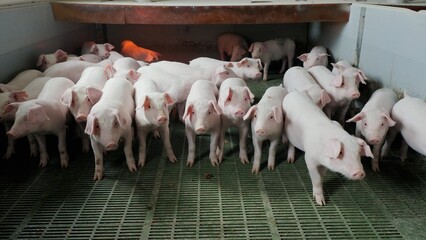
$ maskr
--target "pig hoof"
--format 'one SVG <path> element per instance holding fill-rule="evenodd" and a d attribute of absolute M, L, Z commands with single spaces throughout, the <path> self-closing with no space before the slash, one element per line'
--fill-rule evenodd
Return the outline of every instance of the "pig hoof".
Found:
<path fill-rule="evenodd" d="M 314 195 L 314 197 L 316 201 L 317 204 L 321 206 L 324 206 L 325 205 L 325 201 L 324 196 Z"/>
<path fill-rule="evenodd" d="M 174 156 L 170 157 L 169 156 L 169 161 L 173 163 L 177 162 L 177 158 Z"/>
<path fill-rule="evenodd" d="M 46 167 L 47 163 L 47 160 L 40 160 L 39 167 L 43 168 Z"/>
<path fill-rule="evenodd" d="M 241 163 L 246 164 L 250 163 L 249 162 L 248 158 L 240 158 Z"/>
<path fill-rule="evenodd" d="M 289 163 L 294 163 L 294 158 L 288 158 L 287 161 Z"/>
<path fill-rule="evenodd" d="M 103 172 L 99 170 L 96 170 L 94 176 L 93 180 L 95 181 L 102 180 L 103 176 Z"/>
<path fill-rule="evenodd" d="M 134 172 L 138 170 L 137 169 L 136 164 L 133 163 L 133 164 L 128 165 L 128 168 L 130 172 Z"/>
<path fill-rule="evenodd" d="M 268 169 L 272 171 L 276 170 L 275 169 L 275 166 L 273 165 L 268 165 Z"/>
<path fill-rule="evenodd" d="M 379 167 L 378 165 L 373 165 L 372 168 L 373 171 L 376 172 L 380 172 Z"/>
<path fill-rule="evenodd" d="M 195 162 L 191 161 L 188 160 L 186 165 L 188 166 L 186 167 L 192 167 L 194 163 Z"/>
<path fill-rule="evenodd" d="M 144 160 L 140 160 L 138 163 L 139 168 L 140 167 L 144 167 L 145 163 L 145 161 Z"/>
<path fill-rule="evenodd" d="M 253 168 L 252 170 L 252 174 L 258 174 L 259 173 L 259 169 L 257 168 Z"/>
<path fill-rule="evenodd" d="M 61 167 L 63 168 L 67 168 L 68 166 L 68 161 L 64 162 L 61 162 Z"/>
<path fill-rule="evenodd" d="M 158 131 L 154 131 L 153 134 L 154 139 L 159 139 L 160 137 L 160 133 Z"/>
<path fill-rule="evenodd" d="M 211 165 L 214 166 L 219 166 L 219 164 L 218 160 L 211 160 Z"/>

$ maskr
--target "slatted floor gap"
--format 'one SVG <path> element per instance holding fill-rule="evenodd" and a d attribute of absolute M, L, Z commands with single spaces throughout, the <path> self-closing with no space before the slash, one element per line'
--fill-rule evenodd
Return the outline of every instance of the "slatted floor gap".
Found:
<path fill-rule="evenodd" d="M 219 167 L 212 167 L 208 158 L 209 136 L 197 137 L 196 162 L 192 168 L 186 167 L 187 145 L 183 123 L 176 121 L 171 121 L 171 142 L 179 162 L 171 164 L 167 159 L 161 140 L 150 139 L 148 143 L 148 156 L 146 166 L 134 173 L 128 172 L 122 150 L 110 152 L 105 159 L 105 178 L 97 182 L 92 180 L 94 168 L 93 153 L 79 154 L 79 140 L 70 136 L 74 149 L 70 151 L 70 167 L 61 170 L 57 153 L 53 150 L 47 167 L 43 169 L 38 168 L 36 159 L 28 157 L 24 140 L 17 144 L 20 148 L 13 159 L 1 160 L 0 175 L 0 239 L 222 239 L 426 239 L 426 172 L 425 159 L 412 151 L 406 164 L 402 166 L 397 156 L 398 149 L 394 149 L 393 155 L 381 162 L 381 173 L 371 172 L 370 159 L 362 159 L 368 177 L 361 181 L 351 181 L 336 173 L 327 172 L 324 184 L 327 206 L 317 206 L 312 198 L 310 180 L 302 153 L 298 152 L 296 163 L 290 164 L 285 161 L 286 151 L 282 144 L 277 154 L 277 169 L 269 172 L 266 165 L 268 143 L 264 144 L 262 157 L 263 163 L 261 172 L 256 175 L 251 174 L 251 164 L 243 165 L 238 158 L 238 135 L 235 129 L 227 131 L 224 160 Z M 280 84 L 280 78 L 266 82 L 253 82 L 249 84 L 256 96 L 260 96 L 267 87 Z M 254 155 L 250 138 L 248 143 L 249 155 Z"/>

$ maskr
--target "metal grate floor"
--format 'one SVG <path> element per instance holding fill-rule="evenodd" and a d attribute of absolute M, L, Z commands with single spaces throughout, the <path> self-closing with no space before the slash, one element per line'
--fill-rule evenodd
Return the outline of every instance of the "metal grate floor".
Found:
<path fill-rule="evenodd" d="M 7 239 L 187 239 L 426 239 L 426 162 L 415 153 L 411 153 L 407 164 L 402 167 L 396 155 L 381 161 L 381 173 L 372 172 L 368 158 L 363 161 L 367 175 L 363 181 L 349 181 L 337 173 L 327 172 L 324 183 L 327 205 L 322 207 L 316 205 L 311 196 L 311 184 L 302 152 L 294 165 L 285 162 L 286 153 L 282 146 L 277 155 L 277 169 L 271 172 L 264 165 L 259 175 L 251 175 L 251 163 L 243 166 L 238 159 L 238 134 L 233 130 L 227 132 L 224 162 L 218 167 L 212 167 L 208 158 L 209 136 L 197 137 L 197 156 L 195 165 L 191 168 L 186 167 L 187 145 L 183 123 L 173 122 L 171 126 L 172 144 L 179 162 L 175 163 L 168 162 L 160 140 L 150 139 L 146 166 L 135 173 L 128 172 L 121 150 L 109 153 L 105 160 L 105 178 L 97 182 L 92 181 L 94 165 L 92 153 L 83 154 L 71 153 L 69 169 L 60 169 L 58 156 L 53 153 L 46 169 L 39 169 L 36 160 L 28 157 L 24 151 L 18 152 L 14 159 L 2 161 L 0 172 L 0 239 Z M 257 92 L 268 85 L 257 83 Z M 266 157 L 268 147 L 264 144 L 264 161 Z M 249 155 L 253 154 L 253 147 L 249 144 Z"/>

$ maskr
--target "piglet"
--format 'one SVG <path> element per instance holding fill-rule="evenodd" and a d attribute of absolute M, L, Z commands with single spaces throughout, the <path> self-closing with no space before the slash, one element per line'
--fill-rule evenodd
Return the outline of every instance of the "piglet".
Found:
<path fill-rule="evenodd" d="M 284 122 L 282 109 L 281 105 L 284 98 L 288 93 L 285 88 L 278 86 L 274 86 L 267 89 L 258 104 L 252 106 L 244 116 L 243 120 L 251 119 L 251 127 L 254 150 L 254 160 L 252 170 L 252 174 L 257 174 L 260 170 L 260 165 L 262 149 L 262 142 L 266 140 L 270 141 L 268 161 L 268 168 L 273 171 L 275 167 L 275 157 L 278 145 L 283 137 L 283 122 Z"/>
<path fill-rule="evenodd" d="M 295 42 L 288 38 L 284 39 L 276 39 L 270 40 L 263 42 L 256 42 L 252 43 L 249 49 L 251 53 L 252 58 L 259 59 L 265 64 L 263 76 L 263 80 L 266 81 L 268 77 L 268 72 L 269 66 L 271 61 L 275 61 L 282 60 L 282 66 L 280 72 L 281 75 L 284 72 L 286 64 L 288 63 L 288 68 L 291 68 L 293 65 L 293 59 L 295 55 Z"/>
<path fill-rule="evenodd" d="M 84 42 L 82 47 L 81 54 L 81 55 L 88 54 L 93 54 L 99 56 L 102 60 L 107 59 L 110 55 L 110 51 L 114 49 L 115 48 L 112 44 L 108 43 L 100 44 L 96 44 L 96 43 L 92 41 L 87 41 L 89 42 Z"/>
<path fill-rule="evenodd" d="M 390 116 L 393 107 L 397 101 L 397 97 L 393 90 L 387 88 L 383 88 L 375 91 L 360 112 L 345 122 L 356 122 L 356 136 L 359 137 L 363 136 L 367 143 L 373 145 L 373 153 L 374 157 L 372 163 L 372 167 L 373 171 L 379 171 L 379 160 L 380 150 L 385 140 L 385 138 L 389 128 L 395 126 L 395 121 Z"/>
<path fill-rule="evenodd" d="M 128 168 L 132 172 L 136 171 L 137 169 L 133 155 L 132 148 L 133 134 L 132 121 L 135 110 L 133 97 L 134 93 L 134 89 L 131 83 L 127 80 L 123 78 L 111 78 L 106 83 L 102 91 L 102 95 L 98 102 L 92 108 L 88 116 L 85 131 L 90 137 L 91 143 L 95 158 L 95 167 L 94 180 L 102 180 L 104 168 L 103 165 L 103 152 L 117 149 L 120 140 L 124 139 L 124 151 Z"/>
<path fill-rule="evenodd" d="M 137 45 L 133 42 L 129 40 L 123 40 L 121 44 L 121 53 L 125 56 L 131 57 L 137 60 L 148 62 L 158 61 L 158 60 L 161 55 L 158 53 L 154 51 L 141 47 Z"/>
<path fill-rule="evenodd" d="M 188 149 L 187 166 L 192 167 L 194 163 L 195 155 L 195 135 L 210 134 L 210 152 L 209 156 L 212 166 L 219 166 L 219 160 L 216 151 L 218 146 L 218 142 L 220 134 L 221 122 L 221 116 L 222 112 L 217 104 L 218 89 L 211 81 L 205 80 L 197 80 L 192 86 L 186 102 L 184 114 L 182 119 L 185 123 L 185 131 L 188 141 Z"/>
<path fill-rule="evenodd" d="M 146 138 L 148 133 L 154 131 L 159 131 L 161 137 L 170 162 L 176 162 L 177 160 L 175 156 L 170 142 L 169 123 L 169 112 L 168 107 L 177 101 L 166 92 L 160 92 L 160 91 L 156 83 L 150 79 L 143 79 L 134 83 L 135 93 L 134 97 L 136 106 L 135 120 L 137 128 L 137 132 L 139 141 L 139 158 L 138 165 L 142 167 L 145 165 L 146 155 Z"/>
<path fill-rule="evenodd" d="M 415 150 L 417 152 L 425 156 L 426 156 L 426 128 L 423 126 L 426 121 L 426 102 L 422 99 L 410 96 L 404 91 L 404 97 L 395 104 L 392 109 L 391 116 L 396 123 L 394 127 L 390 129 L 384 145 L 382 149 L 381 156 L 383 157 L 387 155 L 397 133 L 400 132 L 402 136 L 401 144 L 400 159 L 404 164 L 407 157 L 408 146 Z"/>
<path fill-rule="evenodd" d="M 51 78 L 44 86 L 39 95 L 36 99 L 30 100 L 23 102 L 10 103 L 5 109 L 5 114 L 12 111 L 16 112 L 15 117 L 15 121 L 12 127 L 7 133 L 8 137 L 14 139 L 29 135 L 34 133 L 39 147 L 40 159 L 40 166 L 43 167 L 47 166 L 48 155 L 46 148 L 45 138 L 44 134 L 55 134 L 58 138 L 58 148 L 60 156 L 61 166 L 64 168 L 68 166 L 68 155 L 66 145 L 66 120 L 68 109 L 66 106 L 60 103 L 60 99 L 65 90 L 75 85 L 71 80 L 61 77 L 54 78 Z"/>
<path fill-rule="evenodd" d="M 200 57 L 190 61 L 189 65 L 193 67 L 210 70 L 213 73 L 218 67 L 227 65 L 226 66 L 228 69 L 233 71 L 236 77 L 240 78 L 244 80 L 255 79 L 259 79 L 262 75 L 261 71 L 263 68 L 260 60 L 251 58 L 244 58 L 237 62 L 228 62 L 206 57 Z"/>
<path fill-rule="evenodd" d="M 246 114 L 254 100 L 254 95 L 247 86 L 244 80 L 237 78 L 229 78 L 224 80 L 219 90 L 218 105 L 222 112 L 221 118 L 222 122 L 221 135 L 220 134 L 218 157 L 220 162 L 222 161 L 224 146 L 224 139 L 225 131 L 230 127 L 237 127 L 239 131 L 239 149 L 240 147 L 239 155 L 240 161 L 245 164 L 249 162 L 247 155 L 246 142 L 249 129 L 249 120 L 243 120 L 244 115 Z"/>
<path fill-rule="evenodd" d="M 293 163 L 294 159 L 295 147 L 305 152 L 305 161 L 311 178 L 313 189 L 313 195 L 318 205 L 325 205 L 325 201 L 322 186 L 323 179 L 327 169 L 343 174 L 346 177 L 353 180 L 360 180 L 364 178 L 365 174 L 361 161 L 361 156 L 367 156 L 373 158 L 370 148 L 362 139 L 352 136 L 345 131 L 338 123 L 330 120 L 325 114 L 310 98 L 305 92 L 292 91 L 283 99 L 282 106 L 285 117 L 285 133 L 289 141 L 288 157 L 288 161 Z"/>
<path fill-rule="evenodd" d="M 7 105 L 14 102 L 21 102 L 37 98 L 42 89 L 50 77 L 38 77 L 32 81 L 25 87 L 21 90 L 17 91 L 0 93 L 0 121 L 4 124 L 6 132 L 9 131 L 12 125 L 15 118 L 14 112 L 4 113 L 4 111 Z M 14 152 L 14 147 L 15 139 L 8 139 L 8 144 L 6 152 L 3 158 L 8 160 Z M 31 135 L 28 135 L 29 145 L 30 143 L 31 156 L 36 156 L 37 152 L 35 140 Z"/>
<path fill-rule="evenodd" d="M 30 83 L 34 79 L 42 76 L 42 72 L 38 70 L 32 69 L 28 69 L 30 70 L 25 70 L 17 74 L 13 79 L 6 83 L 0 83 L 0 92 L 8 92 L 12 91 L 21 90 Z"/>
<path fill-rule="evenodd" d="M 46 54 L 42 54 L 40 55 L 36 64 L 37 68 L 38 66 L 41 71 L 44 71 L 49 67 L 57 63 L 67 61 L 68 55 L 67 53 L 60 49 L 59 49 L 54 52 L 56 53 Z"/>
<path fill-rule="evenodd" d="M 287 70 L 283 77 L 283 85 L 289 92 L 294 91 L 303 91 L 307 93 L 311 98 L 321 109 L 327 104 L 331 101 L 331 99 L 327 92 L 323 89 L 321 87 L 310 74 L 306 69 L 301 67 L 296 66 Z"/>
<path fill-rule="evenodd" d="M 243 58 L 248 56 L 248 45 L 244 38 L 241 36 L 237 34 L 230 33 L 226 33 L 220 35 L 217 40 L 218 50 L 220 55 L 220 59 L 223 61 L 228 60 L 235 62 L 233 61 L 239 61 Z"/>
<path fill-rule="evenodd" d="M 344 125 L 346 113 L 350 105 L 351 101 L 360 97 L 360 93 L 358 89 L 359 82 L 366 84 L 364 80 L 351 70 L 345 71 L 336 75 L 332 73 L 329 69 L 322 65 L 318 65 L 308 69 L 309 73 L 313 76 L 316 81 L 330 96 L 331 100 L 324 108 L 324 110 L 329 118 L 334 118 L 334 114 L 342 126 Z"/>
<path fill-rule="evenodd" d="M 328 56 L 326 48 L 323 46 L 314 46 L 309 53 L 304 53 L 297 57 L 297 58 L 303 62 L 303 66 L 305 69 L 309 69 L 309 68 L 314 66 L 321 65 L 327 67 L 328 63 Z"/>

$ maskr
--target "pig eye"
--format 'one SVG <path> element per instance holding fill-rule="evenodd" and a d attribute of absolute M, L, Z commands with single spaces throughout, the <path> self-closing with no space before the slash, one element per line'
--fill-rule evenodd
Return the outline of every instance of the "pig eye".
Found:
<path fill-rule="evenodd" d="M 249 99 L 245 98 L 244 97 L 244 101 L 247 101 Z"/>
<path fill-rule="evenodd" d="M 367 123 L 365 121 L 364 126 L 367 126 Z"/>
<path fill-rule="evenodd" d="M 231 98 L 229 97 L 228 96 L 227 101 L 231 101 Z"/>
<path fill-rule="evenodd" d="M 381 123 L 382 128 L 384 125 L 384 123 Z"/>
<path fill-rule="evenodd" d="M 254 117 L 255 118 L 258 116 L 255 114 Z"/>
<path fill-rule="evenodd" d="M 211 111 L 208 111 L 209 116 L 211 113 Z"/>
<path fill-rule="evenodd" d="M 275 118 L 271 115 L 270 118 L 271 119 Z"/>

